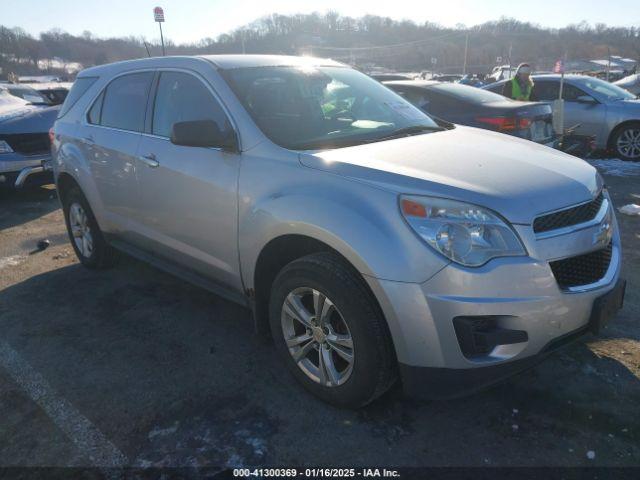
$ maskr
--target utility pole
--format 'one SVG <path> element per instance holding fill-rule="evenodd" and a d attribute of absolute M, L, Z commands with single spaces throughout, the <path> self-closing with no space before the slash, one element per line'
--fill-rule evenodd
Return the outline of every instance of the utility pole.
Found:
<path fill-rule="evenodd" d="M 242 54 L 244 54 L 246 53 L 245 44 L 245 30 L 242 30 L 241 35 L 242 50 Z"/>
<path fill-rule="evenodd" d="M 607 47 L 608 55 L 608 60 L 606 74 L 606 80 L 608 83 L 610 78 L 611 60 L 611 56 L 610 47 Z"/>
<path fill-rule="evenodd" d="M 509 77 L 507 78 L 512 78 L 513 74 L 512 76 L 512 43 L 510 43 L 509 50 L 509 55 L 508 53 L 509 59 Z"/>
<path fill-rule="evenodd" d="M 469 34 L 468 32 L 466 33 L 465 44 L 464 57 L 463 74 L 466 75 L 467 71 L 467 66 L 468 48 Z"/>

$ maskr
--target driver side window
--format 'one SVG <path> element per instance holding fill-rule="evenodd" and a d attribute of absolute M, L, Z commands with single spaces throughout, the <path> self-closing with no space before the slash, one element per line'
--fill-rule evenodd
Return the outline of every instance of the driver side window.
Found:
<path fill-rule="evenodd" d="M 565 83 L 563 87 L 563 99 L 568 102 L 576 102 L 579 97 L 584 96 L 590 96 L 580 89 L 572 85 Z"/>
<path fill-rule="evenodd" d="M 152 134 L 164 137 L 170 137 L 173 124 L 180 122 L 200 120 L 214 120 L 221 132 L 227 131 L 231 128 L 224 110 L 203 83 L 192 75 L 181 72 L 161 71 L 155 98 L 152 125 Z"/>

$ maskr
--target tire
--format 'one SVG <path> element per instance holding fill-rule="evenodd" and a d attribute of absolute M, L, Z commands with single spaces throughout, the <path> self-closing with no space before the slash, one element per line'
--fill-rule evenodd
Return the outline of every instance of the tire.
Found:
<path fill-rule="evenodd" d="M 621 159 L 629 161 L 640 161 L 640 122 L 633 122 L 618 128 L 612 138 L 611 146 L 614 152 Z"/>
<path fill-rule="evenodd" d="M 306 389 L 321 399 L 336 406 L 356 408 L 366 405 L 381 395 L 391 387 L 397 376 L 397 364 L 388 328 L 379 307 L 358 273 L 332 253 L 323 252 L 306 256 L 292 262 L 283 268 L 274 281 L 271 291 L 269 309 L 270 325 L 276 348 L 291 372 Z M 324 321 L 315 320 L 315 308 L 326 314 L 318 316 Z M 324 369 L 319 368 L 321 356 L 324 360 L 321 365 L 329 365 Z M 300 355 L 300 361 L 294 360 L 294 355 Z M 352 361 L 347 361 L 350 352 Z M 306 322 L 299 320 L 306 316 Z M 321 303 L 324 308 L 316 308 Z"/>
<path fill-rule="evenodd" d="M 70 242 L 79 260 L 83 266 L 92 269 L 104 269 L 113 265 L 116 260 L 116 251 L 106 242 L 88 202 L 78 187 L 73 187 L 63 196 L 63 211 Z"/>

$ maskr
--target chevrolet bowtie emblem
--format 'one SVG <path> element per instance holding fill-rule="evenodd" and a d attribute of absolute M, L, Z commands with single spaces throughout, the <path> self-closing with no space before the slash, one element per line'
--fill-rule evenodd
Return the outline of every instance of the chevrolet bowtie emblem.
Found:
<path fill-rule="evenodd" d="M 607 214 L 598 227 L 596 232 L 594 233 L 592 241 L 593 245 L 608 245 L 612 237 L 612 228 L 610 214 Z"/>

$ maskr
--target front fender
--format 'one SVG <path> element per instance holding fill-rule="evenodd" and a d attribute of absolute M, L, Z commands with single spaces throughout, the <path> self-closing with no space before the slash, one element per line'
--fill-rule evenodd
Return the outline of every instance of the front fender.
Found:
<path fill-rule="evenodd" d="M 243 281 L 246 288 L 253 288 L 255 266 L 261 251 L 271 240 L 286 235 L 303 235 L 325 243 L 345 257 L 361 274 L 381 279 L 408 282 L 424 282 L 445 266 L 448 262 L 428 249 L 407 226 L 399 213 L 397 195 L 353 180 L 298 165 L 294 175 L 283 174 L 262 176 L 263 182 L 246 182 L 254 186 L 260 185 L 258 194 L 245 192 L 241 196 L 239 223 L 239 251 Z M 273 183 L 263 180 L 272 177 Z M 291 181 L 286 180 L 290 175 Z"/>

